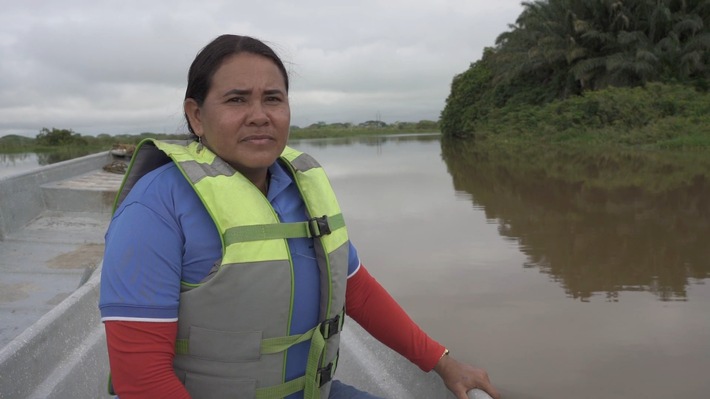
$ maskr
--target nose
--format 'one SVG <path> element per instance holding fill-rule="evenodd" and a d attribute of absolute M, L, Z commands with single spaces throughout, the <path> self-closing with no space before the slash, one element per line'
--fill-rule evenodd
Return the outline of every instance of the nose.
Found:
<path fill-rule="evenodd" d="M 267 114 L 263 104 L 257 101 L 253 103 L 249 110 L 247 122 L 249 125 L 260 126 L 269 125 L 269 117 Z"/>

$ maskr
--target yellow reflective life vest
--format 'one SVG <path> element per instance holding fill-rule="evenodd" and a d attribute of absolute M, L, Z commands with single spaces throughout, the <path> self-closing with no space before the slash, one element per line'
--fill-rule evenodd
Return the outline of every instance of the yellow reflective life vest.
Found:
<path fill-rule="evenodd" d="M 349 246 L 348 235 L 340 209 L 328 179 L 319 164 L 308 155 L 286 147 L 278 160 L 289 169 L 305 203 L 309 220 L 299 223 L 281 223 L 270 203 L 257 187 L 212 152 L 196 143 L 177 143 L 146 139 L 136 149 L 114 207 L 118 207 L 138 179 L 150 171 L 170 161 L 174 162 L 198 195 L 216 225 L 222 241 L 222 259 L 216 272 L 200 284 L 182 283 L 174 370 L 193 398 L 280 398 L 302 390 L 306 399 L 328 397 L 331 379 L 337 364 L 340 330 L 343 322 Z M 293 305 L 293 264 L 287 238 L 308 237 L 313 239 L 320 276 L 320 323 L 304 334 L 289 335 Z M 303 341 L 311 341 L 305 375 L 285 382 L 286 350 Z"/>

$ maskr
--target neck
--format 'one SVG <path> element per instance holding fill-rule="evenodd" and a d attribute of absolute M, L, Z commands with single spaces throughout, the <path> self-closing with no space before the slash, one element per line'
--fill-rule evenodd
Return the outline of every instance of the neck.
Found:
<path fill-rule="evenodd" d="M 254 172 L 250 173 L 246 173 L 243 171 L 239 171 L 250 181 L 266 196 L 268 192 L 269 180 L 270 177 L 267 169 L 262 171 Z"/>
<path fill-rule="evenodd" d="M 233 168 L 240 173 L 250 181 L 266 196 L 268 192 L 268 187 L 270 175 L 268 168 L 246 168 L 241 165 L 229 162 L 225 160 Z M 201 144 L 208 148 L 212 153 L 217 154 L 207 143 L 204 137 L 202 137 Z"/>
<path fill-rule="evenodd" d="M 262 183 L 259 184 L 255 184 L 258 189 L 265 195 L 263 196 L 267 196 L 269 187 L 269 175 L 267 174 L 263 180 Z"/>

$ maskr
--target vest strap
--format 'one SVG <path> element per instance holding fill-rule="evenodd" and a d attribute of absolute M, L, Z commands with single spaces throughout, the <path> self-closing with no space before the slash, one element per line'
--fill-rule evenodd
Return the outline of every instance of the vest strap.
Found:
<path fill-rule="evenodd" d="M 321 376 L 320 367 L 323 358 L 325 345 L 325 340 L 319 328 L 318 328 L 313 335 L 309 352 L 305 375 L 304 398 L 320 399 Z"/>
<path fill-rule="evenodd" d="M 262 339 L 260 349 L 260 354 L 264 355 L 282 352 L 299 343 L 307 341 L 313 337 L 314 333 L 320 326 L 320 325 L 302 334 L 270 338 Z M 175 353 L 178 354 L 185 355 L 190 354 L 189 349 L 189 339 L 176 339 L 175 344 Z"/>
<path fill-rule="evenodd" d="M 176 355 L 179 354 L 185 355 L 189 354 L 189 340 L 187 339 L 176 339 L 175 346 L 175 351 Z"/>
<path fill-rule="evenodd" d="M 226 230 L 223 237 L 225 246 L 241 242 L 257 241 L 277 239 L 298 238 L 310 238 L 322 236 L 345 226 L 344 218 L 342 214 L 338 214 L 329 217 L 325 216 L 311 219 L 305 222 L 264 224 L 241 226 L 236 226 Z"/>
<path fill-rule="evenodd" d="M 316 326 L 304 334 L 262 339 L 260 354 L 272 354 L 285 351 L 292 346 L 311 339 L 318 326 Z"/>
<path fill-rule="evenodd" d="M 116 395 L 112 382 L 112 375 L 110 371 L 109 371 L 107 387 L 108 394 L 111 395 Z"/>
<path fill-rule="evenodd" d="M 287 396 L 300 391 L 304 389 L 306 376 L 302 376 L 287 382 L 274 386 L 261 388 L 257 388 L 255 398 L 258 399 L 281 399 Z"/>
<path fill-rule="evenodd" d="M 256 389 L 256 399 L 279 399 L 299 391 L 303 390 L 306 398 L 320 399 L 320 387 L 332 380 L 335 367 L 333 361 L 320 368 L 325 350 L 326 340 L 339 332 L 342 327 L 343 313 L 326 320 L 303 334 L 263 339 L 261 343 L 260 354 L 272 354 L 285 351 L 292 346 L 311 339 L 311 343 L 305 375 L 282 384 Z M 176 354 L 189 354 L 189 339 L 177 339 L 175 345 Z"/>
<path fill-rule="evenodd" d="M 305 375 L 282 384 L 256 389 L 256 399 L 279 399 L 304 389 L 305 398 L 320 399 L 320 387 L 332 379 L 334 368 L 332 362 L 324 367 L 319 367 L 323 357 L 326 339 L 323 334 L 323 330 L 329 330 L 323 325 L 329 325 L 332 320 L 339 321 L 340 317 L 336 317 L 318 325 L 303 334 L 289 336 L 263 339 L 261 346 L 261 354 L 271 354 L 286 351 L 289 347 L 311 339 L 311 345 L 308 356 L 308 361 Z M 189 354 L 189 339 L 177 339 L 175 345 L 176 354 Z"/>

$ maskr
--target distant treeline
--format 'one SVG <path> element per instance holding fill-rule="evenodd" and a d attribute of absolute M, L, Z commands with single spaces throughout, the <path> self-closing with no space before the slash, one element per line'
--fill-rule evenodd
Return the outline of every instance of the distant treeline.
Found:
<path fill-rule="evenodd" d="M 110 149 L 114 144 L 122 143 L 131 144 L 136 144 L 145 138 L 172 139 L 183 139 L 187 138 L 187 134 L 176 134 L 172 135 L 146 132 L 134 135 L 125 134 L 119 135 L 100 134 L 97 136 L 85 135 L 75 132 L 71 129 L 47 128 L 42 128 L 35 138 L 26 137 L 17 135 L 7 135 L 0 138 L 0 151 L 5 152 L 39 152 L 54 151 L 59 148 L 72 148 L 80 151 L 84 153 Z"/>
<path fill-rule="evenodd" d="M 446 136 L 523 140 L 529 139 L 590 141 L 614 139 L 621 143 L 654 145 L 660 141 L 668 145 L 710 146 L 710 119 L 710 2 L 703 0 L 539 0 L 523 3 L 524 9 L 509 31 L 498 36 L 494 47 L 485 48 L 481 59 L 453 79 L 451 91 L 440 119 L 442 133 Z"/>
<path fill-rule="evenodd" d="M 296 126 L 291 126 L 291 138 L 312 138 L 335 137 L 358 136 L 383 134 L 406 133 L 437 133 L 440 131 L 438 121 L 422 120 L 418 122 L 396 122 L 389 124 L 382 121 L 375 120 L 371 120 L 359 124 L 345 123 L 331 123 L 319 122 L 303 128 Z"/>
<path fill-rule="evenodd" d="M 165 140 L 177 140 L 189 138 L 189 133 L 175 134 L 166 134 L 147 132 L 136 134 L 122 134 L 118 135 L 100 134 L 96 136 L 83 135 L 70 129 L 48 128 L 42 128 L 37 135 L 33 138 L 16 135 L 7 135 L 0 138 L 0 152 L 15 152 L 30 151 L 39 152 L 68 147 L 90 150 L 110 149 L 114 144 L 136 144 L 146 138 L 153 138 Z M 369 121 L 358 124 L 346 123 L 331 123 L 319 122 L 303 128 L 296 126 L 291 126 L 291 138 L 300 138 L 340 137 L 347 136 L 401 133 L 431 133 L 439 131 L 438 122 L 427 120 L 422 120 L 418 122 L 397 122 L 390 124 L 380 121 Z"/>

